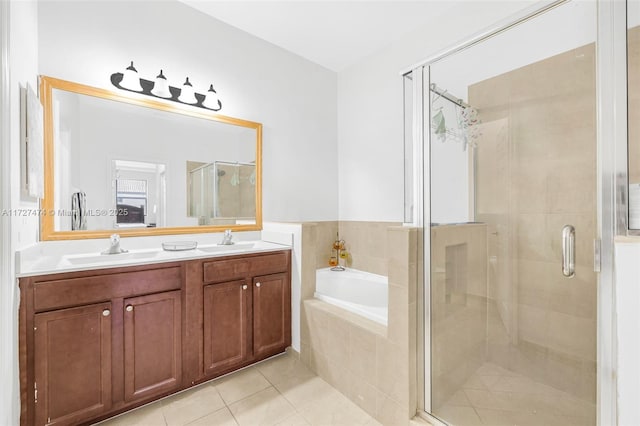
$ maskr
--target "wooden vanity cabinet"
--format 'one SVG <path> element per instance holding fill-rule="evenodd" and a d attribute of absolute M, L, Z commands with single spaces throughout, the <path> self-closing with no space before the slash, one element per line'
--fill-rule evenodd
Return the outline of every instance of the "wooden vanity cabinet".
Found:
<path fill-rule="evenodd" d="M 291 340 L 290 325 L 290 298 L 288 274 L 280 273 L 266 276 L 257 277 L 253 278 L 253 350 L 255 359 L 262 359 L 280 352 L 289 345 Z"/>
<path fill-rule="evenodd" d="M 35 380 L 33 390 L 35 409 L 35 424 L 74 424 L 86 419 L 94 417 L 109 411 L 112 403 L 111 388 L 112 360 L 111 356 L 112 326 L 111 303 L 103 303 L 36 314 L 34 322 L 34 356 Z"/>
<path fill-rule="evenodd" d="M 204 329 L 204 344 L 203 349 L 204 373 L 207 378 L 217 376 L 284 351 L 291 343 L 290 252 L 282 252 L 246 258 L 220 260 L 204 264 L 204 301 L 203 305 Z"/>
<path fill-rule="evenodd" d="M 203 355 L 205 376 L 215 376 L 234 369 L 247 363 L 252 357 L 252 329 L 251 325 L 252 303 L 250 284 L 243 280 L 208 285 L 204 286 L 204 306 L 203 310 L 204 322 L 204 346 Z"/>
<path fill-rule="evenodd" d="M 182 333 L 181 300 L 181 291 L 177 290 L 126 299 L 124 301 L 124 396 L 125 402 L 132 402 L 168 392 L 179 388 L 182 384 L 182 350 L 181 337 Z"/>
<path fill-rule="evenodd" d="M 57 274 L 20 279 L 21 295 L 20 320 L 20 348 L 22 409 L 21 424 L 26 425 L 70 425 L 81 424 L 125 409 L 180 389 L 182 369 L 182 324 L 181 311 L 183 268 L 180 263 Z"/>
<path fill-rule="evenodd" d="M 291 344 L 290 291 L 290 250 L 261 253 L 149 265 L 56 274 L 21 278 L 20 337 L 21 426 L 90 424 L 284 351 Z"/>

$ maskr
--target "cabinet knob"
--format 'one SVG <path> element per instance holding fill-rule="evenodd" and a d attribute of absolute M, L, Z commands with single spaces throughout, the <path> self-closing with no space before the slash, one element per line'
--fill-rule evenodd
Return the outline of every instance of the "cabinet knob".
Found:
<path fill-rule="evenodd" d="M 247 289 L 247 285 L 246 284 L 242 286 L 242 289 L 245 290 Z"/>
<path fill-rule="evenodd" d="M 127 305 L 126 308 L 125 308 L 127 312 L 132 312 L 133 310 L 133 306 L 131 305 Z"/>
<path fill-rule="evenodd" d="M 256 287 L 260 287 L 261 285 L 260 281 L 259 283 L 258 281 L 256 284 Z"/>
<path fill-rule="evenodd" d="M 102 313 L 103 317 L 104 315 L 105 317 L 110 315 L 110 310 L 108 309 L 104 309 Z"/>

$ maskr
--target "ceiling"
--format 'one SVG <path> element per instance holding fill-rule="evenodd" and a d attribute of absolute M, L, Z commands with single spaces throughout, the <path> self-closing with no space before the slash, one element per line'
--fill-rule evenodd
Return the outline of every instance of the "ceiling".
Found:
<path fill-rule="evenodd" d="M 260 0 L 248 1 L 180 0 L 193 8 L 334 71 L 340 71 L 378 50 L 400 39 L 412 31 L 443 15 L 459 2 L 449 0 L 396 1 L 358 0 L 353 1 L 307 0 L 294 0 L 282 1 Z"/>

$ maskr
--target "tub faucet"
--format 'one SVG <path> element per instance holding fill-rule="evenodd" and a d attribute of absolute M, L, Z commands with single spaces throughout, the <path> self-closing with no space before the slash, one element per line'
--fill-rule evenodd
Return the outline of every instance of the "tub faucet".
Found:
<path fill-rule="evenodd" d="M 231 229 L 227 229 L 226 231 L 225 229 L 223 240 L 218 244 L 221 245 L 233 245 L 234 243 L 232 240 L 233 237 Z"/>
<path fill-rule="evenodd" d="M 106 250 L 102 252 L 100 254 L 107 255 L 124 253 L 128 252 L 128 250 L 122 249 L 120 246 L 120 236 L 117 234 L 112 234 L 110 237 L 110 247 Z"/>

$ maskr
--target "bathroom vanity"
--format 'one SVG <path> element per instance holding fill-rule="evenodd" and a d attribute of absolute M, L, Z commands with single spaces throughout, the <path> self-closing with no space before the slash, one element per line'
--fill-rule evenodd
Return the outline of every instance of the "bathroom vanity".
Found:
<path fill-rule="evenodd" d="M 21 422 L 23 426 L 51 424 L 89 424 L 235 370 L 284 351 L 291 343 L 291 306 L 290 302 L 291 250 L 273 244 L 271 248 L 214 254 L 202 251 L 173 258 L 162 251 L 153 263 L 96 267 L 89 263 L 82 267 L 59 268 L 53 273 L 23 274 L 19 281 L 21 295 L 20 312 L 20 346 Z"/>
<path fill-rule="evenodd" d="M 291 344 L 291 255 L 289 246 L 260 241 L 231 243 L 231 231 L 262 231 L 262 124 L 152 99 L 146 99 L 41 75 L 40 93 L 44 108 L 44 192 L 39 245 L 17 254 L 20 292 L 20 373 L 22 426 L 90 424 L 227 373 L 284 351 Z M 149 244 L 149 236 L 207 233 L 200 242 L 224 230 L 224 240 L 187 251 L 162 251 L 159 246 L 152 250 L 135 250 Z M 115 232 L 127 237 L 145 237 L 129 243 L 127 254 L 120 250 L 119 239 L 112 238 L 108 256 L 96 245 Z M 146 161 L 150 137 L 159 154 L 154 164 Z M 54 181 L 56 167 L 72 171 Z M 75 240 L 63 245 L 49 243 L 55 240 Z M 71 157 L 78 159 L 70 169 Z M 63 113 L 54 112 L 54 103 Z"/>

